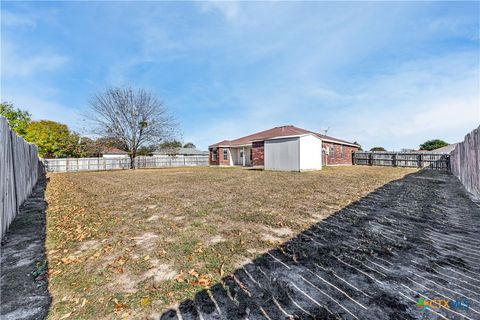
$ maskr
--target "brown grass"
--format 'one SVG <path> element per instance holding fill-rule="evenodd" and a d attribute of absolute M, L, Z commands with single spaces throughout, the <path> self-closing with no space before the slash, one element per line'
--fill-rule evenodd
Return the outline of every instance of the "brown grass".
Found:
<path fill-rule="evenodd" d="M 415 170 L 411 169 L 349 166 L 345 167 L 330 167 L 318 172 L 295 173 L 258 171 L 235 168 L 189 168 L 59 174 L 51 174 L 47 192 L 48 209 L 47 216 L 47 247 L 50 272 L 50 292 L 53 298 L 50 314 L 51 319 L 69 318 L 76 319 L 104 318 L 108 319 L 127 318 L 147 318 L 187 298 L 192 298 L 196 292 L 217 282 L 224 276 L 243 264 L 307 228 L 311 225 L 383 185 Z"/>

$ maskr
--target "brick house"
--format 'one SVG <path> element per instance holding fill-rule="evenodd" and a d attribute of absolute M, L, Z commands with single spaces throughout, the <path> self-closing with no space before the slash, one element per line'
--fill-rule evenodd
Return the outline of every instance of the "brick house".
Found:
<path fill-rule="evenodd" d="M 224 166 L 243 166 L 285 171 L 319 170 L 324 165 L 352 165 L 352 153 L 358 149 L 359 145 L 289 125 L 273 128 L 233 140 L 225 140 L 209 146 L 209 164 Z"/>

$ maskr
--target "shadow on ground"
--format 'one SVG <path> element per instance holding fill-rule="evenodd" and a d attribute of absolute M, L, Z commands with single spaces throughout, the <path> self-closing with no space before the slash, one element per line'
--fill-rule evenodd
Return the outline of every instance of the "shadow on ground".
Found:
<path fill-rule="evenodd" d="M 45 177 L 41 173 L 40 178 L 31 195 L 22 206 L 19 213 L 12 223 L 8 232 L 2 240 L 1 249 L 1 264 L 0 319 L 18 319 L 41 319 L 46 318 L 51 302 L 51 297 L 48 291 L 48 268 L 45 251 L 46 219 L 45 215 L 46 205 L 44 198 L 44 192 L 46 184 Z"/>
<path fill-rule="evenodd" d="M 480 207 L 470 200 L 460 182 L 453 175 L 431 170 L 425 170 L 387 184 L 305 231 L 289 241 L 259 257 L 212 287 L 197 294 L 194 299 L 181 302 L 177 308 L 169 310 L 159 317 L 163 319 L 388 319 L 448 318 L 479 319 L 480 315 Z M 459 305 L 448 308 L 425 308 L 417 305 L 419 299 L 447 299 L 460 301 Z"/>

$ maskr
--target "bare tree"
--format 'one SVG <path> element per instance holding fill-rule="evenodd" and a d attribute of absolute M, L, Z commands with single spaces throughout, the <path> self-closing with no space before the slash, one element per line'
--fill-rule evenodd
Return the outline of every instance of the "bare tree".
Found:
<path fill-rule="evenodd" d="M 137 154 L 138 149 L 143 145 L 150 144 L 159 144 L 163 139 L 171 137 L 176 129 L 176 123 L 169 114 L 167 109 L 153 94 L 142 89 L 134 91 L 129 87 L 124 87 L 120 88 L 110 88 L 103 92 L 95 95 L 90 101 L 91 111 L 87 117 L 94 123 L 94 132 L 104 137 L 115 138 L 124 142 L 129 152 L 131 160 L 131 167 L 134 168 L 134 159 Z"/>

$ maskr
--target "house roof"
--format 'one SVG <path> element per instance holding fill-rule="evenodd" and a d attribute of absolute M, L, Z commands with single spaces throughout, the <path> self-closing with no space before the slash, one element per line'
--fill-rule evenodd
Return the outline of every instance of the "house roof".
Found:
<path fill-rule="evenodd" d="M 158 155 L 206 155 L 209 153 L 206 151 L 202 151 L 195 148 L 167 148 L 163 149 L 159 149 L 151 154 Z"/>
<path fill-rule="evenodd" d="M 259 132 L 246 136 L 233 140 L 224 140 L 215 144 L 214 144 L 209 147 L 222 146 L 238 146 L 250 144 L 253 141 L 258 141 L 271 139 L 281 137 L 293 136 L 297 136 L 309 134 L 312 134 L 325 141 L 356 146 L 359 146 L 347 141 L 335 138 L 317 133 L 290 125 L 281 126 Z"/>
<path fill-rule="evenodd" d="M 105 154 L 127 154 L 129 153 L 123 150 L 121 150 L 117 148 L 111 147 L 112 148 L 108 148 L 104 149 L 102 153 Z"/>

